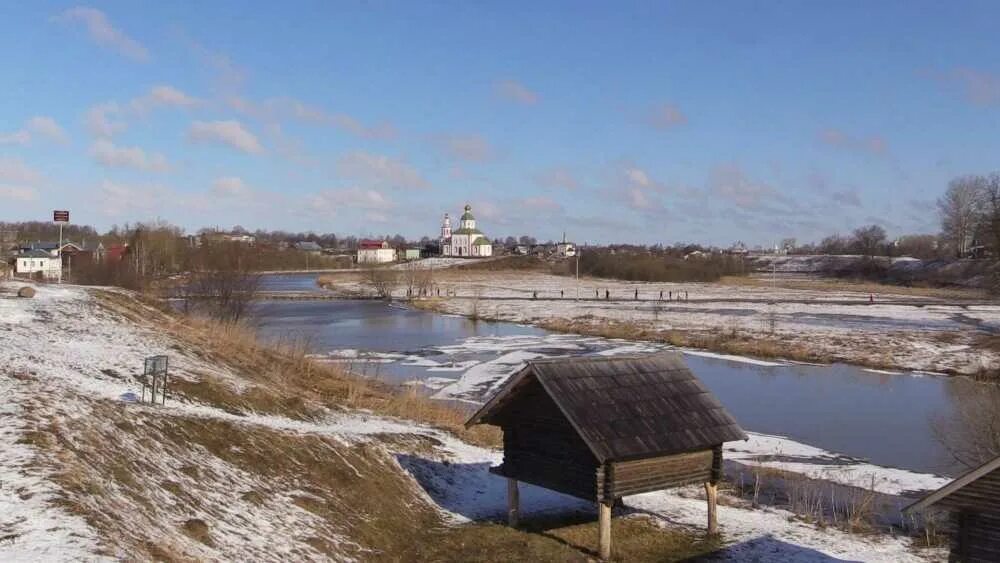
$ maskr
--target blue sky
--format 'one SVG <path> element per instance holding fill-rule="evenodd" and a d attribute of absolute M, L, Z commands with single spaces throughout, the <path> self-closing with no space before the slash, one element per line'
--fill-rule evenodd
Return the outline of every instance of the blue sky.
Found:
<path fill-rule="evenodd" d="M 74 222 L 106 226 L 159 218 L 193 229 L 208 226 L 309 230 L 361 235 L 435 235 L 443 212 L 456 213 L 468 201 L 489 236 L 531 234 L 543 240 L 567 235 L 580 242 L 641 242 L 770 243 L 786 237 L 810 240 L 877 221 L 893 235 L 937 230 L 933 202 L 953 176 L 1000 169 L 1000 56 L 995 29 L 1000 3 L 788 2 L 523 3 L 415 2 L 159 3 L 113 2 L 82 5 L 38 1 L 0 5 L 5 28 L 0 45 L 0 220 L 45 219 L 55 207 L 71 209 Z"/>

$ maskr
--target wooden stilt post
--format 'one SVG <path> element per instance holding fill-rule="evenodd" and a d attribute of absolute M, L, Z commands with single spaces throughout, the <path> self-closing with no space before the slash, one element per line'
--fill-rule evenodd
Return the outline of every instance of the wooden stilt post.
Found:
<path fill-rule="evenodd" d="M 508 523 L 510 527 L 517 528 L 519 521 L 519 492 L 517 479 L 509 478 L 507 479 Z"/>
<path fill-rule="evenodd" d="M 711 535 L 718 533 L 717 512 L 717 482 L 705 482 L 705 489 L 707 498 L 708 512 L 708 534 Z"/>
<path fill-rule="evenodd" d="M 611 502 L 599 502 L 599 555 L 602 560 L 609 560 L 611 556 L 611 528 L 612 506 Z"/>

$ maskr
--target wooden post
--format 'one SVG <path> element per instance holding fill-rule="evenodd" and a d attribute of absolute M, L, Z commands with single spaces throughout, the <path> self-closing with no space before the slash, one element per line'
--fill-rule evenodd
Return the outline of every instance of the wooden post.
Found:
<path fill-rule="evenodd" d="M 512 478 L 507 478 L 508 522 L 509 526 L 515 528 L 518 526 L 519 520 L 519 492 L 517 480 Z"/>
<path fill-rule="evenodd" d="M 708 509 L 708 534 L 713 535 L 718 533 L 717 513 L 717 482 L 706 482 L 705 487 Z"/>
<path fill-rule="evenodd" d="M 611 526 L 612 506 L 610 502 L 599 502 L 599 555 L 602 560 L 610 560 L 611 554 Z"/>

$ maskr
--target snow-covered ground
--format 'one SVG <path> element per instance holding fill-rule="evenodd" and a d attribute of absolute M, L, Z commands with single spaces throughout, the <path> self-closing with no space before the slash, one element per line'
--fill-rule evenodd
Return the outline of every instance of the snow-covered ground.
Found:
<path fill-rule="evenodd" d="M 82 288 L 41 286 L 34 300 L 10 297 L 11 284 L 0 284 L 0 513 L 0 560 L 96 560 L 104 538 L 80 518 L 53 501 L 60 489 L 50 477 L 59 467 L 25 438 L 36 416 L 51 416 L 69 424 L 86 424 L 88 413 L 101 406 L 116 405 L 158 415 L 219 420 L 248 428 L 259 427 L 273 431 L 327 436 L 348 443 L 365 442 L 392 450 L 400 466 L 409 472 L 422 495 L 456 522 L 501 517 L 505 510 L 505 482 L 485 470 L 500 460 L 499 452 L 466 444 L 446 433 L 403 420 L 388 419 L 367 413 L 331 413 L 322 420 L 307 422 L 260 414 L 232 413 L 213 406 L 174 399 L 161 408 L 130 404 L 129 395 L 140 391 L 136 377 L 146 356 L 169 352 L 172 376 L 195 379 L 205 374 L 240 386 L 239 376 L 190 351 L 152 326 L 142 326 L 102 307 Z M 720 506 L 720 526 L 729 546 L 719 558 L 737 560 L 826 561 L 830 558 L 873 561 L 923 561 L 941 558 L 938 551 L 913 551 L 907 537 L 850 535 L 834 529 L 819 529 L 782 510 Z M 218 509 L 230 517 L 214 528 L 215 552 L 195 543 L 191 549 L 207 558 L 221 552 L 239 558 L 280 560 L 292 552 L 288 543 L 315 523 L 313 517 L 289 503 L 269 503 L 266 510 L 250 519 L 234 512 L 255 510 L 233 496 L 238 487 L 224 487 L 203 499 L 207 515 Z M 705 519 L 704 501 L 693 498 L 697 490 L 689 488 L 626 498 L 627 510 L 640 510 L 654 515 L 662 524 L 701 528 Z M 780 463 L 766 460 L 768 455 L 818 459 L 836 455 L 775 437 L 756 435 L 747 443 L 731 444 L 727 456 L 742 463 Z M 943 480 L 872 466 L 856 466 L 857 476 L 836 460 L 827 469 L 843 473 L 832 478 L 847 483 L 871 481 L 863 473 L 875 473 L 877 489 L 890 493 L 938 486 Z M 527 485 L 522 495 L 525 512 L 593 509 L 582 502 Z M 432 438 L 433 450 L 417 454 L 383 443 L 383 436 L 392 434 Z M 210 469 L 221 479 L 239 483 L 246 477 L 219 464 Z M 177 543 L 190 540 L 175 534 L 163 540 Z M 802 472 L 818 471 L 817 464 L 809 462 Z M 795 469 L 794 461 L 782 467 Z"/>
<path fill-rule="evenodd" d="M 918 371 L 972 373 L 1000 366 L 1000 353 L 972 346 L 979 335 L 1000 332 L 1000 305 L 977 303 L 949 303 L 935 298 L 894 294 L 871 295 L 850 291 L 810 290 L 698 283 L 642 283 L 597 279 L 576 279 L 539 273 L 466 271 L 441 273 L 436 279 L 441 295 L 438 305 L 444 312 L 535 324 L 561 320 L 599 327 L 610 322 L 630 324 L 656 331 L 683 331 L 706 334 L 735 331 L 744 336 L 776 340 L 791 349 L 806 350 L 817 356 L 852 363 Z M 353 293 L 368 293 L 363 281 L 353 277 L 333 277 L 332 289 Z M 405 297 L 405 289 L 399 289 L 396 296 Z M 612 300 L 603 300 L 608 291 Z"/>

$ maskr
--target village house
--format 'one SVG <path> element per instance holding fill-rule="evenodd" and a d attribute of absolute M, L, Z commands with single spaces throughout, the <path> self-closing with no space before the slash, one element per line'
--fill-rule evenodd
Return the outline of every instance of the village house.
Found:
<path fill-rule="evenodd" d="M 22 252 L 15 257 L 15 273 L 20 276 L 29 277 L 41 277 L 47 280 L 51 280 L 58 279 L 61 271 L 60 258 L 52 255 L 49 251 L 40 249 L 35 249 Z"/>
<path fill-rule="evenodd" d="M 453 231 L 449 215 L 445 214 L 441 229 L 441 256 L 470 257 L 488 257 L 493 255 L 493 245 L 487 236 L 477 229 L 476 221 L 471 212 L 471 206 L 467 204 L 464 209 L 464 213 L 461 217 L 459 228 Z"/>
<path fill-rule="evenodd" d="M 404 248 L 406 249 L 401 249 L 400 254 L 401 254 L 400 259 L 408 261 L 419 260 L 421 257 L 421 248 Z"/>
<path fill-rule="evenodd" d="M 357 264 L 373 264 L 390 263 L 396 261 L 396 251 L 390 245 L 388 241 L 382 240 L 363 240 L 358 243 L 357 258 Z"/>

